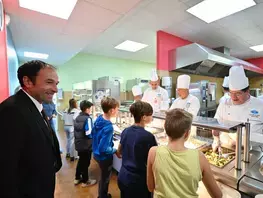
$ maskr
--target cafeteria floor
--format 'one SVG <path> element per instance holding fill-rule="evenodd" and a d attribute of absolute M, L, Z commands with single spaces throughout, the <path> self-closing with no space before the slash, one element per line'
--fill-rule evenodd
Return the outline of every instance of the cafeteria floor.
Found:
<path fill-rule="evenodd" d="M 65 158 L 65 149 L 66 137 L 64 132 L 59 132 L 60 145 L 63 150 L 62 159 L 63 161 L 63 165 L 61 169 L 57 174 L 56 185 L 55 198 L 97 198 L 98 194 L 97 192 L 98 188 L 98 184 L 95 185 L 90 187 L 82 188 L 81 185 L 76 186 L 72 183 L 74 182 L 75 170 L 77 163 L 77 161 L 71 162 Z M 109 190 L 113 198 L 118 198 L 120 197 L 120 193 L 117 184 L 117 176 L 115 172 L 113 172 L 110 183 Z M 90 176 L 93 180 L 93 178 L 98 180 L 100 171 L 98 165 L 93 159 L 89 170 Z"/>

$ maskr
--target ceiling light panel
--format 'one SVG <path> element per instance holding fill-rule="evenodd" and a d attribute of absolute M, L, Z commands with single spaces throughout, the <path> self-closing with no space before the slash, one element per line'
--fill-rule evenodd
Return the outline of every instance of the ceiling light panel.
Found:
<path fill-rule="evenodd" d="M 200 19 L 208 23 L 212 22 L 241 11 L 253 6 L 257 4 L 252 0 L 204 0 L 198 4 L 188 9 L 187 12 L 188 12 Z"/>
<path fill-rule="evenodd" d="M 24 57 L 33 58 L 42 59 L 46 59 L 50 56 L 47 54 L 39 53 L 31 52 L 24 52 Z"/>
<path fill-rule="evenodd" d="M 115 48 L 121 50 L 132 52 L 136 52 L 148 46 L 148 45 L 132 41 L 128 40 L 127 40 L 122 43 L 116 46 Z"/>
<path fill-rule="evenodd" d="M 77 0 L 19 0 L 19 6 L 23 8 L 24 8 L 38 12 L 49 15 L 64 19 L 66 19 L 67 20 L 71 14 L 76 4 Z"/>
<path fill-rule="evenodd" d="M 263 44 L 261 45 L 259 45 L 250 47 L 251 49 L 257 52 L 259 52 L 263 51 Z"/>

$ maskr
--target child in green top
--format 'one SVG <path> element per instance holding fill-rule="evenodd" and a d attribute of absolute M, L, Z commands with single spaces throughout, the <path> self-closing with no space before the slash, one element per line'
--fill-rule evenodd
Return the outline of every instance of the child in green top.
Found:
<path fill-rule="evenodd" d="M 213 176 L 209 163 L 203 154 L 197 150 L 188 149 L 183 145 L 189 137 L 193 115 L 181 109 L 174 109 L 167 112 L 165 123 L 165 131 L 169 138 L 169 142 L 167 146 L 152 147 L 149 152 L 147 167 L 147 183 L 149 191 L 154 193 L 154 198 L 165 198 L 169 197 L 176 198 L 197 198 L 198 196 L 197 191 L 199 182 L 201 179 L 212 198 L 222 198 L 222 193 L 217 184 Z"/>

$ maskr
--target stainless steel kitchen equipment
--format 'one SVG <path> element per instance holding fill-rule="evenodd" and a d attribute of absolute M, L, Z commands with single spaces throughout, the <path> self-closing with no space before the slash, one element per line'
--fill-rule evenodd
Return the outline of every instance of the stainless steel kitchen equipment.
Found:
<path fill-rule="evenodd" d="M 114 98 L 119 101 L 120 101 L 120 82 L 117 80 L 111 81 L 109 76 L 105 76 L 105 77 L 98 78 L 98 80 L 92 80 L 74 84 L 73 87 L 72 94 L 75 99 L 79 102 L 83 100 L 87 100 L 91 101 L 94 105 L 94 114 L 100 112 L 102 112 L 100 106 L 101 99 L 106 96 L 110 96 Z"/>
<path fill-rule="evenodd" d="M 193 122 L 194 126 L 206 128 L 213 130 L 217 130 L 231 133 L 236 132 L 237 134 L 235 156 L 235 160 L 226 165 L 223 169 L 213 166 L 211 166 L 213 172 L 215 177 L 218 181 L 238 190 L 251 196 L 254 196 L 259 193 L 263 193 L 263 177 L 259 173 L 259 169 L 260 165 L 257 161 L 262 160 L 263 153 L 259 151 L 252 150 L 250 151 L 250 123 L 245 123 L 231 122 L 227 121 L 221 122 L 213 118 L 196 117 Z M 242 127 L 245 127 L 245 135 L 244 156 L 241 155 L 242 145 Z"/>
<path fill-rule="evenodd" d="M 250 91 L 250 95 L 255 96 L 253 97 L 257 97 L 261 95 L 261 89 L 257 88 L 251 88 Z"/>
<path fill-rule="evenodd" d="M 143 92 L 149 87 L 149 80 L 138 78 L 133 79 L 127 80 L 126 85 L 126 91 L 132 91 L 132 87 L 136 85 L 139 85 L 141 87 Z"/>
<path fill-rule="evenodd" d="M 212 166 L 211 167 L 215 178 L 220 182 L 252 197 L 254 197 L 256 194 L 263 193 L 263 177 L 259 170 L 263 163 L 263 155 L 262 151 L 250 150 L 250 124 L 248 123 L 222 121 L 212 118 L 202 117 L 198 116 L 193 119 L 193 126 L 204 128 L 211 130 L 217 130 L 229 133 L 237 133 L 236 146 L 234 158 L 232 161 L 228 162 L 222 167 Z M 158 144 L 163 145 L 167 144 L 167 138 L 162 134 L 166 132 L 162 130 L 163 124 L 165 117 L 164 113 L 161 112 L 153 115 L 153 124 L 149 126 L 149 131 L 156 128 L 160 128 L 155 135 L 157 140 Z M 201 144 L 194 145 L 201 150 L 204 149 L 202 141 L 207 142 L 208 147 L 213 142 L 213 138 L 194 137 L 190 137 L 196 139 L 201 140 Z M 242 136 L 241 127 L 246 129 L 243 137 Z M 242 138 L 245 138 L 244 146 L 242 151 Z M 126 120 L 123 116 L 121 120 Z M 127 109 L 123 111 L 127 111 Z M 201 145 L 201 147 L 197 146 Z"/>
<path fill-rule="evenodd" d="M 199 99 L 200 103 L 200 108 L 198 116 L 199 115 L 205 117 L 214 117 L 216 110 L 217 106 L 216 101 L 216 95 L 217 83 L 203 80 L 204 81 L 200 81 L 193 83 L 191 83 L 189 89 L 189 93 L 195 96 Z M 176 92 L 176 96 L 178 97 L 178 95 Z"/>
<path fill-rule="evenodd" d="M 229 55 L 229 50 L 224 50 L 224 52 L 217 51 L 201 45 L 196 43 L 191 43 L 193 44 L 186 45 L 178 48 L 174 50 L 169 54 L 171 62 L 172 67 L 171 71 L 175 71 L 185 73 L 215 77 L 219 77 L 223 78 L 229 74 L 229 67 L 237 65 L 241 65 L 244 67 L 247 77 L 251 77 L 260 76 L 263 74 L 263 69 L 256 66 L 243 60 L 238 59 Z"/>

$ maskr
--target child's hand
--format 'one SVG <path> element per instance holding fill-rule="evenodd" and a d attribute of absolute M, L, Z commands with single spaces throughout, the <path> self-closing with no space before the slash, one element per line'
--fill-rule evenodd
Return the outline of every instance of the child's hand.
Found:
<path fill-rule="evenodd" d="M 122 156 L 120 152 L 116 151 L 116 153 L 115 153 L 118 158 L 122 158 Z"/>

